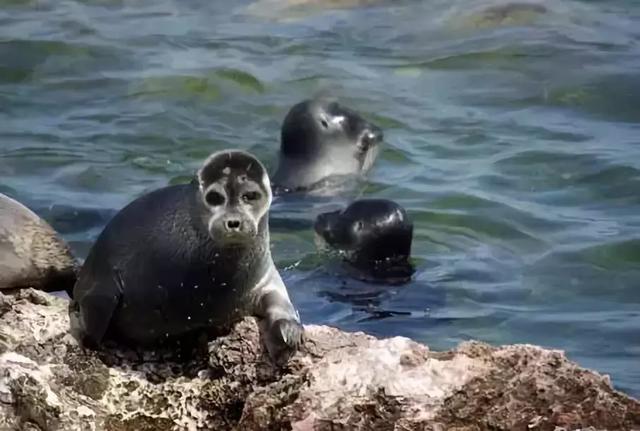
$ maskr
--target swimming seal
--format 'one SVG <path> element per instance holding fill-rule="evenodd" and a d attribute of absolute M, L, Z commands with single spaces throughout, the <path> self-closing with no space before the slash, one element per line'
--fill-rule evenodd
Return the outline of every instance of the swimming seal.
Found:
<path fill-rule="evenodd" d="M 314 225 L 315 232 L 330 246 L 339 249 L 352 270 L 354 276 L 367 281 L 376 281 L 394 284 L 408 282 L 415 271 L 409 260 L 412 241 L 413 225 L 404 208 L 392 201 L 381 199 L 362 199 L 351 203 L 346 209 L 319 214 Z"/>
<path fill-rule="evenodd" d="M 303 101 L 293 106 L 284 119 L 281 130 L 281 138 L 278 165 L 273 177 L 274 193 L 279 194 L 295 191 L 304 191 L 319 187 L 323 181 L 332 178 L 365 174 L 370 170 L 377 156 L 383 137 L 383 132 L 379 127 L 367 121 L 354 111 L 328 98 L 316 98 Z"/>
<path fill-rule="evenodd" d="M 258 317 L 269 353 L 275 364 L 282 365 L 297 350 L 303 333 L 298 314 L 291 303 L 285 286 L 272 260 L 269 245 L 268 213 L 272 197 L 269 178 L 263 165 L 252 154 L 237 150 L 227 150 L 212 154 L 197 172 L 197 183 L 173 185 L 149 193 L 133 201 L 114 216 L 97 239 L 80 272 L 70 307 L 72 332 L 86 347 L 97 348 L 107 340 L 137 348 L 160 346 L 167 341 L 211 334 L 211 330 L 227 327 L 244 316 L 251 315 Z"/>
<path fill-rule="evenodd" d="M 71 290 L 76 280 L 77 263 L 66 243 L 48 223 L 24 205 L 5 195 L 0 193 L 0 289 L 5 289 L 33 287 L 46 291 Z"/>

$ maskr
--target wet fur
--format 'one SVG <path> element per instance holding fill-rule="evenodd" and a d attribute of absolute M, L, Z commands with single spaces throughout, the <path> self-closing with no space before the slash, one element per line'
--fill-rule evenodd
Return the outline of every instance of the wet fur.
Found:
<path fill-rule="evenodd" d="M 70 291 L 76 279 L 77 263 L 65 241 L 60 237 L 50 225 L 22 204 L 0 193 L 0 289 L 33 287 L 48 291 L 65 290 Z"/>
<path fill-rule="evenodd" d="M 415 270 L 409 261 L 413 230 L 413 225 L 404 208 L 392 201 L 380 199 L 363 199 L 354 202 L 345 209 L 320 214 L 315 220 L 314 229 L 322 247 L 333 247 L 339 250 L 345 261 L 345 268 L 349 276 L 360 280 L 390 284 L 401 284 L 409 281 Z"/>
<path fill-rule="evenodd" d="M 327 180 L 364 175 L 370 170 L 377 156 L 383 137 L 381 129 L 363 118 L 356 112 L 329 98 L 315 98 L 298 103 L 289 110 L 282 124 L 278 165 L 273 177 L 275 195 L 292 192 L 312 192 L 326 184 Z"/>
<path fill-rule="evenodd" d="M 159 189 L 135 200 L 114 217 L 99 237 L 86 260 L 74 290 L 74 299 L 70 307 L 73 333 L 88 347 L 97 347 L 106 340 L 113 340 L 129 346 L 152 347 L 171 341 L 190 338 L 217 328 L 227 327 L 245 315 L 254 315 L 265 323 L 268 350 L 275 353 L 275 363 L 281 363 L 297 348 L 302 332 L 298 317 L 272 260 L 269 248 L 268 211 L 271 195 L 267 177 L 263 167 L 253 156 L 238 150 L 213 154 L 198 173 L 198 181 Z M 209 228 L 213 209 L 208 206 L 202 195 L 217 179 L 220 168 L 239 160 L 256 162 L 260 175 L 247 169 L 249 180 L 260 185 L 267 198 L 264 209 L 258 211 L 257 231 L 250 241 L 229 244 Z M 219 165 L 230 153 L 232 158 Z"/>

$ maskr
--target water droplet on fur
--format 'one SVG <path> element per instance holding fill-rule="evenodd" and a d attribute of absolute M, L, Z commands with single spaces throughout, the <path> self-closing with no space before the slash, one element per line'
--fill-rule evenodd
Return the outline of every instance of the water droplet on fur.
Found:
<path fill-rule="evenodd" d="M 187 316 L 187 320 L 191 320 L 191 316 Z"/>
<path fill-rule="evenodd" d="M 183 282 L 181 282 L 180 285 L 180 287 L 183 287 Z"/>
<path fill-rule="evenodd" d="M 214 257 L 219 257 L 219 253 L 215 253 Z"/>
<path fill-rule="evenodd" d="M 168 338 L 169 337 L 169 333 L 165 333 L 165 337 Z"/>
<path fill-rule="evenodd" d="M 198 289 L 199 286 L 198 285 L 194 285 L 194 289 Z"/>
<path fill-rule="evenodd" d="M 162 289 L 162 285 L 158 284 L 160 285 L 156 286 L 160 289 Z"/>
<path fill-rule="evenodd" d="M 223 283 L 225 282 L 221 283 L 221 287 L 222 285 L 223 287 L 227 285 L 227 283 Z"/>
<path fill-rule="evenodd" d="M 204 307 L 204 303 L 202 301 L 200 304 L 201 307 Z"/>

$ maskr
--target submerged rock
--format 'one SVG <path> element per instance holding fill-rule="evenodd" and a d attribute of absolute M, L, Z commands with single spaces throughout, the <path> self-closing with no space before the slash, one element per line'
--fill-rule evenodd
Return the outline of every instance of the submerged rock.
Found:
<path fill-rule="evenodd" d="M 142 361 L 130 352 L 114 351 L 98 354 L 80 349 L 68 332 L 67 301 L 30 289 L 13 296 L 0 295 L 0 429 L 45 430 L 241 430 L 290 429 L 298 431 L 325 430 L 533 430 L 590 429 L 628 430 L 640 428 L 640 402 L 613 390 L 608 378 L 584 369 L 567 360 L 561 352 L 525 345 L 495 347 L 472 341 L 446 352 L 432 352 L 425 346 L 402 337 L 379 339 L 359 332 L 349 333 L 325 326 L 307 325 L 305 346 L 282 370 L 273 369 L 261 344 L 257 324 L 249 317 L 235 326 L 230 333 L 209 343 L 209 356 L 186 363 Z"/>

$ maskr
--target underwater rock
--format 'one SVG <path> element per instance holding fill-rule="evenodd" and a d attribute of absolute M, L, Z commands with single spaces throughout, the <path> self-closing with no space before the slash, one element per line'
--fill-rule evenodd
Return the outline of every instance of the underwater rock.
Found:
<path fill-rule="evenodd" d="M 621 430 L 640 429 L 640 402 L 612 389 L 609 378 L 572 364 L 561 352 L 528 345 L 494 347 L 478 342 L 466 342 L 448 352 L 431 352 L 428 347 L 402 337 L 379 339 L 360 332 L 349 333 L 325 326 L 307 325 L 305 344 L 284 369 L 276 370 L 270 365 L 254 319 L 247 318 L 236 325 L 230 333 L 209 343 L 209 356 L 186 363 L 141 361 L 137 356 L 124 351 L 103 353 L 83 351 L 68 333 L 67 301 L 29 288 L 12 296 L 0 294 L 0 341 L 0 430 L 254 430 L 275 429 L 310 430 L 541 430 L 598 429 Z"/>

